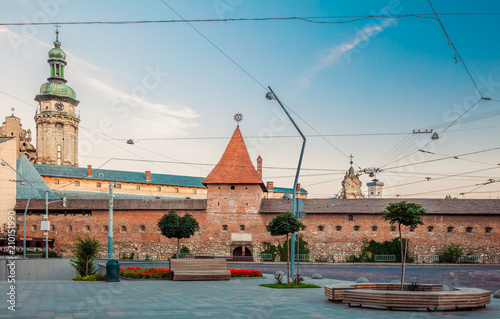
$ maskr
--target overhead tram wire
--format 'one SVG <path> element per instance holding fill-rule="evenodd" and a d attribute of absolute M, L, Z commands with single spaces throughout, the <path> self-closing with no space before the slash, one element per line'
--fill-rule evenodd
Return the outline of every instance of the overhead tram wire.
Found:
<path fill-rule="evenodd" d="M 190 23 L 185 20 L 183 16 L 182 16 L 163 0 L 160 0 L 162 3 L 183 20 L 194 30 L 207 41 L 215 48 L 235 65 L 248 76 L 256 83 L 260 86 L 267 92 L 268 88 L 259 81 L 247 71 L 227 54 L 210 40 L 202 33 Z M 346 158 L 352 160 L 343 152 L 336 146 L 313 127 L 292 109 L 284 103 L 282 104 L 288 109 L 308 126 L 316 133 L 322 137 L 325 141 L 333 147 L 339 152 Z M 357 165 L 360 169 L 362 168 L 358 165 Z"/>
<path fill-rule="evenodd" d="M 408 134 L 395 145 L 386 153 L 380 158 L 371 166 L 376 167 L 378 167 L 379 163 L 381 163 L 393 152 L 402 144 L 413 135 L 409 134 Z"/>
<path fill-rule="evenodd" d="M 367 19 L 379 19 L 420 18 L 437 20 L 434 14 L 420 13 L 421 14 L 366 15 L 350 15 L 328 16 L 304 17 L 274 17 L 252 18 L 234 18 L 212 19 L 200 19 L 162 20 L 139 20 L 117 21 L 77 21 L 63 22 L 59 21 L 47 22 L 12 22 L 0 23 L 0 26 L 14 26 L 37 25 L 52 25 L 56 24 L 61 25 L 117 25 L 140 24 L 176 23 L 194 23 L 221 22 L 270 21 L 278 21 L 297 20 L 310 23 L 325 24 L 338 24 L 351 23 Z M 440 16 L 485 16 L 500 15 L 500 12 L 489 12 L 467 13 L 439 13 Z M 341 21 L 314 21 L 320 19 L 349 19 Z"/>

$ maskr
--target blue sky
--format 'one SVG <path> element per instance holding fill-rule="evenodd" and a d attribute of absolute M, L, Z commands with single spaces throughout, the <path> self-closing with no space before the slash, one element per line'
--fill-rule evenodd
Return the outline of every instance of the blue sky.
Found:
<path fill-rule="evenodd" d="M 490 179 L 500 180 L 499 150 L 459 156 L 498 147 L 500 102 L 483 100 L 433 142 L 428 134 L 410 134 L 414 130 L 433 129 L 439 133 L 480 98 L 462 64 L 454 60 L 455 54 L 436 19 L 410 17 L 396 19 L 371 19 L 342 24 L 326 24 L 295 21 L 204 22 L 191 24 L 214 44 L 216 48 L 186 23 L 107 25 L 63 25 L 60 29 L 60 40 L 67 55 L 66 78 L 80 101 L 80 166 L 91 165 L 108 169 L 149 170 L 153 172 L 205 176 L 219 159 L 236 125 L 232 118 L 239 111 L 244 117 L 241 128 L 253 161 L 260 154 L 264 160 L 264 180 L 285 187 L 292 185 L 301 143 L 296 132 L 284 116 L 277 102 L 265 100 L 266 86 L 270 85 L 284 103 L 293 110 L 298 124 L 307 136 L 321 133 L 324 137 L 312 136 L 308 138 L 300 181 L 313 197 L 331 197 L 341 189 L 340 182 L 349 166 L 348 155 L 354 154 L 355 169 L 373 167 L 382 168 L 378 178 L 385 183 L 384 196 L 435 197 L 496 198 L 500 196 L 499 184 L 478 185 Z M 0 118 L 11 114 L 10 107 L 22 120 L 23 126 L 34 131 L 35 96 L 48 75 L 47 53 L 54 40 L 54 26 L 0 26 L 2 73 L 0 80 Z M 394 14 L 431 14 L 428 1 L 261 1 L 239 0 L 181 1 L 163 0 L 186 19 L 201 19 Z M 115 1 L 27 0 L 1 2 L 0 19 L 3 23 L 16 22 L 130 21 L 180 19 L 163 1 Z M 484 96 L 500 101 L 500 73 L 499 49 L 500 15 L 463 16 L 443 15 L 442 22 Z M 437 13 L 500 13 L 500 3 L 492 1 L 432 1 Z M 362 174 L 363 192 L 371 178 Z M 136 140 L 135 146 L 124 143 L 129 138 Z M 218 48 L 240 66 L 234 65 Z M 422 148 L 434 154 L 418 152 Z M 451 158 L 419 164 L 446 157 Z"/>

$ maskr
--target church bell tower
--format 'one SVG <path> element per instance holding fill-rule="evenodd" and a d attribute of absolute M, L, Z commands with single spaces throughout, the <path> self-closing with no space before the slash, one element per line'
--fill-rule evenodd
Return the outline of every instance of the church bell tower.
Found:
<path fill-rule="evenodd" d="M 37 144 L 36 148 L 37 154 L 37 163 L 41 164 L 74 166 L 78 166 L 78 128 L 80 120 L 76 112 L 76 108 L 79 102 L 76 98 L 76 94 L 74 90 L 66 85 L 66 81 L 64 77 L 64 73 L 66 65 L 66 53 L 60 48 L 61 44 L 58 40 L 59 31 L 56 29 L 56 39 L 54 43 L 54 47 L 48 53 L 48 61 L 50 68 L 50 76 L 47 83 L 42 84 L 39 94 L 35 98 L 39 105 L 35 119 L 36 124 Z"/>

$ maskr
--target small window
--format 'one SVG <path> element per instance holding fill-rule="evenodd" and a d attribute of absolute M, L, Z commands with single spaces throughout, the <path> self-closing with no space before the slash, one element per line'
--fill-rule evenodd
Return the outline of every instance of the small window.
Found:
<path fill-rule="evenodd" d="M 486 227 L 485 229 L 485 233 L 492 233 L 493 229 L 492 227 Z"/>
<path fill-rule="evenodd" d="M 429 226 L 428 228 L 428 232 L 434 232 L 434 226 Z"/>
<path fill-rule="evenodd" d="M 360 230 L 360 226 L 354 226 L 354 231 L 359 231 Z"/>
<path fill-rule="evenodd" d="M 193 189 L 192 192 L 194 194 L 198 193 L 197 192 L 197 189 Z"/>
<path fill-rule="evenodd" d="M 222 231 L 227 232 L 228 230 L 228 225 L 222 225 Z"/>
<path fill-rule="evenodd" d="M 390 229 L 391 232 L 396 232 L 397 228 L 396 226 L 391 226 Z"/>
<path fill-rule="evenodd" d="M 415 232 L 415 227 L 410 227 L 409 230 L 411 232 Z"/>
<path fill-rule="evenodd" d="M 157 192 L 161 192 L 161 187 L 159 186 L 157 186 L 156 189 Z"/>
<path fill-rule="evenodd" d="M 108 232 L 108 225 L 103 225 L 102 228 L 102 232 Z"/>
<path fill-rule="evenodd" d="M 348 219 L 349 221 L 353 221 L 353 215 L 348 215 Z"/>
<path fill-rule="evenodd" d="M 449 233 L 453 233 L 454 231 L 454 227 L 451 227 L 451 226 L 447 228 L 447 232 Z"/>
<path fill-rule="evenodd" d="M 125 226 L 121 226 L 120 229 L 121 234 L 122 233 L 126 233 L 127 231 L 127 227 Z"/>
<path fill-rule="evenodd" d="M 235 186 L 233 185 L 231 185 L 231 190 L 235 190 Z"/>
<path fill-rule="evenodd" d="M 342 231 L 342 226 L 337 226 L 336 225 L 335 230 L 339 232 Z"/>
<path fill-rule="evenodd" d="M 99 182 L 97 182 L 96 185 L 97 188 L 101 188 L 101 183 Z"/>
<path fill-rule="evenodd" d="M 240 225 L 240 230 L 241 232 L 245 231 L 245 225 Z"/>
<path fill-rule="evenodd" d="M 179 192 L 179 188 L 174 188 L 174 193 L 178 193 Z"/>
<path fill-rule="evenodd" d="M 55 225 L 51 225 L 51 231 L 55 231 L 56 230 Z"/>
<path fill-rule="evenodd" d="M 146 233 L 146 226 L 142 225 L 139 227 L 139 232 L 142 233 Z"/>
<path fill-rule="evenodd" d="M 301 229 L 301 231 L 306 231 L 306 226 L 302 226 Z"/>
<path fill-rule="evenodd" d="M 90 232 L 91 230 L 91 226 L 90 225 L 86 225 L 85 227 L 84 225 L 84 231 L 86 232 Z"/>
<path fill-rule="evenodd" d="M 121 184 L 116 184 L 115 188 L 117 189 L 121 189 Z"/>
<path fill-rule="evenodd" d="M 136 185 L 136 190 L 140 190 L 141 189 L 141 185 Z"/>
<path fill-rule="evenodd" d="M 321 226 L 317 226 L 319 227 L 317 228 L 319 232 L 323 232 L 324 230 L 324 226 L 320 225 Z"/>
<path fill-rule="evenodd" d="M 54 184 L 59 184 L 59 179 L 55 179 L 54 182 Z"/>
<path fill-rule="evenodd" d="M 74 184 L 76 186 L 80 186 L 80 181 L 75 181 Z"/>
<path fill-rule="evenodd" d="M 72 225 L 68 225 L 67 228 L 67 232 L 73 232 L 73 229 Z"/>
<path fill-rule="evenodd" d="M 38 230 L 38 226 L 36 225 L 32 225 L 32 229 L 33 231 L 37 231 Z"/>
<path fill-rule="evenodd" d="M 376 226 L 372 226 L 372 232 L 378 232 L 378 227 Z"/>
<path fill-rule="evenodd" d="M 467 233 L 473 233 L 473 227 L 467 227 L 466 230 Z"/>

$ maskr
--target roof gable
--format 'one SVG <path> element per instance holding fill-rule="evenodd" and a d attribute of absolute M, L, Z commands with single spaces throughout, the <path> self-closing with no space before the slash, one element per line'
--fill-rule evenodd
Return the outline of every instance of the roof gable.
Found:
<path fill-rule="evenodd" d="M 21 182 L 16 183 L 16 199 L 25 199 L 29 198 L 34 199 L 45 199 L 47 190 L 48 192 L 48 199 L 59 199 L 52 191 L 48 186 L 29 160 L 22 154 L 17 160 L 16 164 L 17 168 L 18 175 L 17 179 Z M 23 183 L 26 179 L 29 183 Z"/>
<path fill-rule="evenodd" d="M 218 163 L 205 179 L 202 184 L 259 184 L 264 191 L 267 190 L 252 163 L 239 127 L 237 127 L 234 132 L 226 148 L 226 149 Z"/>

